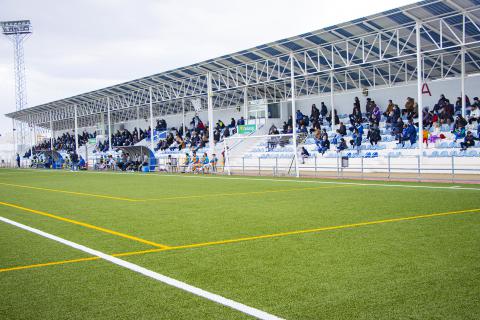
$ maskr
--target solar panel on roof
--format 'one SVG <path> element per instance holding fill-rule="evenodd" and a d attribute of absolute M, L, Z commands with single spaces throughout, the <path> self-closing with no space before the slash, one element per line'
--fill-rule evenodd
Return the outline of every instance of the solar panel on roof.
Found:
<path fill-rule="evenodd" d="M 187 68 L 186 68 L 181 71 L 191 75 L 197 75 L 197 73 Z"/>
<path fill-rule="evenodd" d="M 422 7 L 435 15 L 441 15 L 453 12 L 454 10 L 444 3 L 440 2 L 436 2 L 438 3 L 432 3 Z"/>
<path fill-rule="evenodd" d="M 414 22 L 414 20 L 404 14 L 400 12 L 398 13 L 396 13 L 389 16 L 390 19 L 398 23 L 403 24 L 407 24 L 413 22 Z"/>
<path fill-rule="evenodd" d="M 283 46 L 284 46 L 293 51 L 297 51 L 303 49 L 303 47 L 292 41 L 285 41 L 287 42 L 278 43 L 281 44 Z"/>
<path fill-rule="evenodd" d="M 258 60 L 262 58 L 258 55 L 252 52 L 247 52 L 241 55 L 244 56 L 252 60 Z"/>
<path fill-rule="evenodd" d="M 270 55 L 275 56 L 277 56 L 281 54 L 281 52 L 274 48 L 270 47 L 266 46 L 268 47 L 265 47 L 261 49 L 260 50 L 265 52 Z"/>
<path fill-rule="evenodd" d="M 353 37 L 353 34 L 352 34 L 346 30 L 341 28 L 339 29 L 338 29 L 335 31 L 345 37 Z"/>
<path fill-rule="evenodd" d="M 318 36 L 316 35 L 311 35 L 307 37 L 305 37 L 305 38 L 310 41 L 318 45 L 320 45 L 326 43 L 326 41 Z"/>

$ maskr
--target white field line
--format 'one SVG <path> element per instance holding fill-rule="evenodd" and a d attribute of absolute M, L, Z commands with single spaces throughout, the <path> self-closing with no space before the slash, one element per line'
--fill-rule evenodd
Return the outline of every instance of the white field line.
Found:
<path fill-rule="evenodd" d="M 304 180 L 295 178 L 283 179 L 260 178 L 216 176 L 189 175 L 191 174 L 182 175 L 142 173 L 119 172 L 103 171 L 102 172 L 96 171 L 85 171 L 79 172 L 69 172 L 69 174 L 113 174 L 120 175 L 118 174 L 143 176 L 162 177 L 192 178 L 197 179 L 211 179 L 234 180 L 261 181 L 280 182 L 320 184 L 343 185 L 363 186 L 402 188 L 425 189 L 456 190 L 467 190 L 480 191 L 480 188 L 464 187 L 456 185 L 452 186 L 438 186 L 424 185 L 402 184 L 380 183 L 371 183 L 349 182 L 327 181 Z M 59 170 L 25 169 L 19 169 L 19 171 L 34 171 L 38 173 L 65 173 L 67 172 Z"/>
<path fill-rule="evenodd" d="M 140 266 L 98 251 L 56 236 L 45 232 L 22 224 L 0 216 L 0 220 L 6 223 L 61 243 L 76 249 L 101 258 L 112 263 L 169 285 L 220 304 L 231 308 L 260 319 L 282 319 L 278 317 L 254 308 L 201 289 L 158 273 Z"/>

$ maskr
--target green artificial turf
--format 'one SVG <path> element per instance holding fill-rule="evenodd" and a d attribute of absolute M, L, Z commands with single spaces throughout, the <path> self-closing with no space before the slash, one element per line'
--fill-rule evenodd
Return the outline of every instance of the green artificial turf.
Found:
<path fill-rule="evenodd" d="M 477 319 L 480 312 L 480 211 L 439 216 L 229 243 L 187 248 L 121 257 L 128 261 L 209 291 L 287 319 Z M 179 246 L 381 220 L 480 208 L 480 185 L 465 185 L 466 189 L 450 188 L 448 184 L 360 182 L 258 178 L 137 174 L 80 173 L 0 169 L 0 201 L 82 222 L 169 246 Z M 101 260 L 95 260 L 0 272 L 0 319 L 243 319 L 246 315 Z M 155 249 L 151 245 L 11 207 L 0 205 L 0 216 L 10 219 L 109 254 Z M 0 269 L 88 257 L 85 253 L 0 222 Z M 89 194 L 75 194 L 20 187 L 20 185 Z M 402 186 L 438 186 L 443 188 L 407 188 Z M 98 197 L 100 195 L 116 197 L 124 200 Z"/>

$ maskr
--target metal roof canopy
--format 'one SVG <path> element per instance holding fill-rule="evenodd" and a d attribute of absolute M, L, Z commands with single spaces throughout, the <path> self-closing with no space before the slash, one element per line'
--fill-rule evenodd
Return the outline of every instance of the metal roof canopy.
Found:
<path fill-rule="evenodd" d="M 57 130 L 73 128 L 74 109 L 77 108 L 80 125 L 93 125 L 99 114 L 104 113 L 109 109 L 114 119 L 131 119 L 150 103 L 149 91 L 152 87 L 153 114 L 159 116 L 181 112 L 184 104 L 187 110 L 193 108 L 189 99 L 199 98 L 205 106 L 207 98 L 207 74 L 211 75 L 214 108 L 241 105 L 245 99 L 268 99 L 272 101 L 286 100 L 291 96 L 290 61 L 294 60 L 295 92 L 296 97 L 330 92 L 332 77 L 335 92 L 386 85 L 391 86 L 416 81 L 416 21 L 421 23 L 420 31 L 424 81 L 454 77 L 461 73 L 460 52 L 465 49 L 465 74 L 480 72 L 480 0 L 426 0 L 420 2 L 348 22 L 259 46 L 199 63 L 41 105 L 7 114 L 10 118 L 47 128 L 52 120 Z"/>

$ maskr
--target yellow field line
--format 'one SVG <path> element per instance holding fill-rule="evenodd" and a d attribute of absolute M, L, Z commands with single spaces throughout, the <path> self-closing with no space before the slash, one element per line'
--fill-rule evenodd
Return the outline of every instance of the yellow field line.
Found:
<path fill-rule="evenodd" d="M 345 185 L 339 186 L 331 186 L 311 187 L 299 188 L 279 189 L 259 191 L 238 192 L 226 193 L 215 193 L 196 195 L 177 196 L 161 198 L 139 199 L 96 194 L 70 191 L 47 188 L 24 185 L 5 183 L 0 182 L 0 185 L 22 188 L 44 191 L 62 193 L 82 196 L 93 197 L 124 201 L 133 202 L 160 201 L 195 199 L 211 197 L 234 196 L 250 195 L 274 193 L 292 192 L 296 191 L 313 190 L 326 189 L 341 188 L 350 187 Z"/>
<path fill-rule="evenodd" d="M 96 226 L 86 223 L 71 219 L 59 216 L 49 213 L 20 206 L 13 204 L 4 202 L 0 202 L 0 206 L 1 205 L 21 210 L 48 217 L 73 224 L 82 226 L 91 229 L 99 231 L 117 236 L 128 239 L 133 240 L 145 244 L 160 248 L 168 248 L 168 246 L 143 239 L 133 236 L 115 231 L 101 227 Z"/>
<path fill-rule="evenodd" d="M 322 186 L 320 187 L 310 187 L 300 188 L 278 189 L 273 190 L 253 191 L 243 192 L 221 193 L 216 193 L 197 195 L 178 196 L 161 198 L 157 198 L 143 199 L 146 201 L 158 201 L 171 200 L 190 199 L 199 198 L 214 197 L 231 196 L 252 195 L 259 194 L 278 193 L 300 191 L 325 189 L 344 188 L 349 186 Z"/>
<path fill-rule="evenodd" d="M 118 257 L 139 255 L 157 252 L 203 247 L 207 246 L 220 245 L 262 239 L 295 235 L 325 231 L 344 229 L 372 225 L 403 221 L 451 215 L 456 214 L 480 212 L 480 208 L 476 209 L 472 209 L 420 215 L 405 217 L 387 219 L 371 221 L 349 224 L 294 231 L 256 236 L 225 240 L 207 242 L 176 246 L 138 251 L 118 253 L 111 255 Z M 13 267 L 0 269 L 0 272 L 4 272 L 18 270 L 36 268 L 54 265 L 73 263 L 85 261 L 99 260 L 99 257 L 91 257 L 87 258 L 84 258 L 51 262 L 47 263 L 30 265 Z"/>
<path fill-rule="evenodd" d="M 39 187 L 24 185 L 5 183 L 0 182 L 0 185 L 22 188 L 37 190 L 53 192 L 69 194 L 83 196 L 100 198 L 123 201 L 134 202 L 145 201 L 143 200 L 113 196 L 96 194 L 88 193 L 62 190 L 47 188 Z"/>

